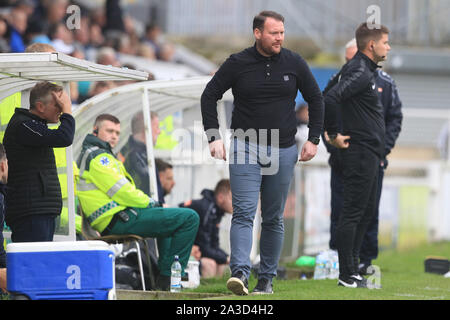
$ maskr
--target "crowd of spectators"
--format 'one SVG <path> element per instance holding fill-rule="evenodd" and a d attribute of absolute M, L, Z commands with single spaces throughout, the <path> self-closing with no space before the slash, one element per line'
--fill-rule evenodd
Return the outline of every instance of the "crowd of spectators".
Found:
<path fill-rule="evenodd" d="M 118 59 L 117 53 L 142 57 L 150 60 L 173 61 L 174 51 L 174 46 L 164 40 L 161 28 L 154 21 L 149 21 L 144 24 L 127 13 L 120 5 L 120 0 L 106 0 L 104 6 L 91 9 L 86 8 L 76 1 L 64 0 L 5 0 L 0 2 L 0 53 L 10 52 L 17 53 L 24 52 L 27 46 L 35 42 L 51 44 L 57 51 L 77 58 L 91 60 L 100 64 L 134 69 L 132 65 L 122 65 Z M 71 96 L 72 102 L 78 103 L 102 91 L 114 87 L 117 83 L 103 83 L 79 84 L 79 95 L 76 91 Z M 70 10 L 71 5 L 76 5 L 79 11 Z M 78 18 L 72 16 L 79 12 Z M 153 79 L 151 75 L 149 80 Z"/>

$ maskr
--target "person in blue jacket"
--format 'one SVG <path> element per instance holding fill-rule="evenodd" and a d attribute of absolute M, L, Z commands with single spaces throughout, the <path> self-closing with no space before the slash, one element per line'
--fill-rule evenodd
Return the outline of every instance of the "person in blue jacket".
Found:
<path fill-rule="evenodd" d="M 232 204 L 232 199 L 230 183 L 228 179 L 222 179 L 216 185 L 214 190 L 205 189 L 201 192 L 202 198 L 195 200 L 189 200 L 179 205 L 181 207 L 191 208 L 198 213 L 200 220 L 199 228 L 193 246 L 197 246 L 200 252 L 199 256 L 195 257 L 200 260 L 201 268 L 201 276 L 205 278 L 218 276 L 222 275 L 225 268 L 229 263 L 230 259 L 229 255 L 219 246 L 219 225 L 225 213 L 232 213 L 233 209 Z"/>

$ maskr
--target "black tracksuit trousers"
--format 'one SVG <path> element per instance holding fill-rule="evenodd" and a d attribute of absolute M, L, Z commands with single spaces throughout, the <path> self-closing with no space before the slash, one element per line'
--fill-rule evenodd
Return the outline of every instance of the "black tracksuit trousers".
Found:
<path fill-rule="evenodd" d="M 340 150 L 343 162 L 343 195 L 344 193 L 343 206 L 336 232 L 336 241 L 339 258 L 340 278 L 345 279 L 358 272 L 359 253 L 367 227 L 376 211 L 378 170 L 380 159 L 374 152 L 360 145 L 350 142 L 349 148 Z"/>

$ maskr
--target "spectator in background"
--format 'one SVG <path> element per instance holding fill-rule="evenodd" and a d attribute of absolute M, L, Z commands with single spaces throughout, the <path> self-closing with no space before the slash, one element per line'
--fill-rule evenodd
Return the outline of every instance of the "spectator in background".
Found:
<path fill-rule="evenodd" d="M 20 53 L 25 51 L 24 35 L 27 28 L 27 17 L 26 12 L 18 8 L 14 8 L 11 13 L 10 18 L 10 34 L 9 39 L 10 43 L 11 51 L 12 52 Z"/>
<path fill-rule="evenodd" d="M 157 58 L 159 59 L 162 50 L 160 42 L 161 30 L 159 26 L 155 24 L 148 24 L 146 28 L 145 33 L 144 42 L 152 48 Z"/>
<path fill-rule="evenodd" d="M 36 6 L 36 2 L 32 0 L 19 0 L 15 2 L 14 7 L 21 10 L 26 13 L 27 18 L 31 17 L 34 11 Z"/>
<path fill-rule="evenodd" d="M 41 22 L 33 20 L 28 23 L 27 29 L 25 35 L 25 40 L 26 42 L 31 44 L 36 43 L 44 43 L 49 44 L 52 42 L 51 41 L 47 34 L 45 33 Z"/>
<path fill-rule="evenodd" d="M 50 25 L 56 24 L 65 21 L 63 21 L 67 13 L 67 8 L 69 5 L 69 1 L 67 0 L 47 0 L 46 3 L 46 19 Z"/>
<path fill-rule="evenodd" d="M 199 249 L 193 248 L 192 254 L 196 259 L 200 261 L 201 271 L 201 276 L 206 278 L 222 276 L 225 268 L 229 264 L 230 260 L 229 255 L 219 247 L 219 225 L 224 214 L 227 213 L 232 213 L 233 209 L 232 204 L 232 197 L 230 183 L 228 179 L 222 179 L 216 185 L 214 190 L 203 189 L 201 193 L 203 199 L 193 200 L 189 200 L 179 205 L 181 207 L 190 208 L 197 212 L 200 218 L 199 228 L 194 245 Z"/>
<path fill-rule="evenodd" d="M 86 14 L 82 14 L 80 20 L 80 28 L 76 29 L 73 30 L 73 35 L 75 46 L 83 50 L 83 54 L 86 54 L 85 50 L 86 50 L 91 46 L 90 41 L 90 23 L 89 18 Z"/>
<path fill-rule="evenodd" d="M 103 47 L 98 51 L 96 61 L 98 64 L 107 65 L 118 67 L 122 66 L 121 65 L 119 61 L 117 59 L 116 52 L 113 48 L 109 47 Z"/>
<path fill-rule="evenodd" d="M 93 82 L 91 83 L 91 87 L 88 94 L 88 98 L 94 97 L 95 96 L 103 92 L 116 87 L 116 84 L 112 81 L 96 81 L 98 82 Z"/>
<path fill-rule="evenodd" d="M 104 28 L 104 33 L 107 34 L 112 31 L 118 31 L 122 33 L 126 32 L 125 31 L 125 27 L 123 18 L 123 14 L 122 10 L 120 6 L 120 0 L 107 0 L 106 3 L 106 24 Z"/>
<path fill-rule="evenodd" d="M 133 116 L 131 126 L 131 134 L 126 145 L 121 149 L 119 158 L 123 159 L 125 167 L 135 181 L 137 188 L 138 188 L 148 195 L 150 195 L 148 164 L 148 158 L 146 144 L 145 127 L 143 113 L 144 112 L 140 111 Z M 153 145 L 155 145 L 160 132 L 158 116 L 155 112 L 151 112 L 151 125 Z M 159 176 L 157 168 L 155 168 L 158 192 L 158 200 L 161 204 L 165 204 L 164 197 L 164 193 Z"/>
<path fill-rule="evenodd" d="M 10 52 L 11 48 L 10 49 L 9 41 L 6 39 L 8 31 L 8 23 L 6 19 L 2 16 L 0 16 L 0 53 L 3 53 Z"/>
<path fill-rule="evenodd" d="M 161 29 L 158 25 L 154 24 L 149 24 L 146 28 L 144 40 L 144 43 L 152 47 L 156 57 L 160 60 L 167 61 L 172 61 L 175 51 L 174 46 L 162 40 L 162 33 Z"/>
<path fill-rule="evenodd" d="M 75 49 L 73 43 L 74 42 L 73 38 L 73 34 L 67 27 L 65 23 L 59 23 L 53 24 L 50 28 L 49 34 L 51 41 L 52 46 L 54 47 L 56 51 L 69 55 L 73 53 Z"/>
<path fill-rule="evenodd" d="M 101 27 L 100 25 L 95 23 L 91 23 L 89 27 L 90 46 L 96 48 L 101 48 L 104 43 L 104 38 Z"/>
<path fill-rule="evenodd" d="M 155 164 L 156 166 L 163 191 L 163 197 L 164 197 L 169 194 L 173 188 L 175 184 L 173 169 L 173 166 L 169 163 L 157 158 L 156 160 L 155 158 Z"/>
<path fill-rule="evenodd" d="M 40 24 L 43 29 L 43 33 L 48 34 L 52 25 L 62 22 L 66 15 L 66 11 L 69 4 L 69 0 L 48 0 L 44 1 L 39 1 L 33 12 L 32 16 L 29 18 L 30 22 Z"/>

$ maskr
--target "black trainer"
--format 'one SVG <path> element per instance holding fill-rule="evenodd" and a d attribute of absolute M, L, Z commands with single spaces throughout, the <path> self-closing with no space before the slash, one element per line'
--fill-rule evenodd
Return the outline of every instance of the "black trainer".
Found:
<path fill-rule="evenodd" d="M 255 294 L 273 294 L 273 290 L 272 283 L 271 279 L 264 278 L 258 279 L 257 286 L 253 289 L 252 293 Z"/>
<path fill-rule="evenodd" d="M 160 274 L 157 276 L 156 283 L 156 289 L 160 291 L 169 291 L 170 289 L 170 283 L 171 281 L 170 276 L 167 276 Z"/>
<path fill-rule="evenodd" d="M 357 275 L 353 275 L 347 278 L 343 278 L 339 277 L 338 284 L 338 286 L 343 286 L 349 288 L 367 288 L 367 280 L 359 275 L 358 273 Z"/>
<path fill-rule="evenodd" d="M 248 295 L 248 280 L 246 276 L 241 272 L 238 272 L 230 278 L 227 282 L 227 288 L 235 294 L 238 295 Z"/>

